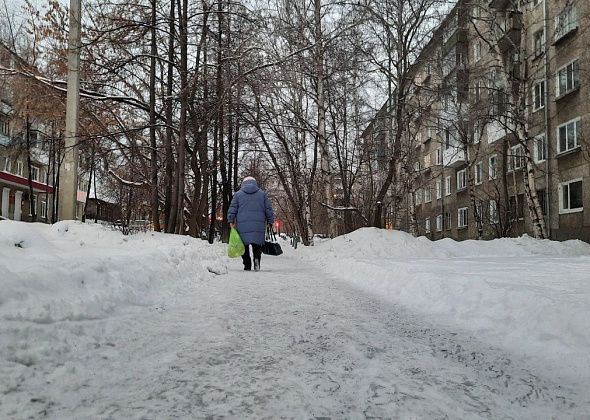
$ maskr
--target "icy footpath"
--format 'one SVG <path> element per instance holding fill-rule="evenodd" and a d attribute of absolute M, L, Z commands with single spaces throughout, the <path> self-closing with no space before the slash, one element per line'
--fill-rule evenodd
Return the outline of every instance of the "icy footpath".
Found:
<path fill-rule="evenodd" d="M 513 354 L 527 357 L 556 379 L 562 377 L 565 383 L 577 382 L 590 387 L 590 359 L 587 352 L 590 347 L 590 245 L 580 241 L 558 242 L 527 237 L 486 241 L 468 241 L 458 242 L 448 239 L 433 242 L 424 237 L 416 238 L 400 231 L 388 231 L 366 228 L 321 244 L 316 247 L 302 250 L 299 257 L 318 262 L 327 271 L 363 290 L 377 295 L 383 299 L 401 305 L 412 312 L 423 314 L 452 329 L 459 329 L 491 344 L 502 347 Z"/>
<path fill-rule="evenodd" d="M 122 306 L 153 305 L 195 287 L 196 282 L 211 277 L 211 272 L 224 273 L 228 271 L 220 257 L 224 248 L 210 246 L 202 241 L 180 236 L 149 233 L 126 236 L 99 225 L 82 224 L 75 222 L 61 222 L 52 226 L 41 224 L 28 224 L 2 220 L 0 224 L 0 274 L 1 278 L 0 309 L 0 319 L 27 321 L 38 323 L 50 323 L 67 320 L 83 320 L 105 318 Z"/>

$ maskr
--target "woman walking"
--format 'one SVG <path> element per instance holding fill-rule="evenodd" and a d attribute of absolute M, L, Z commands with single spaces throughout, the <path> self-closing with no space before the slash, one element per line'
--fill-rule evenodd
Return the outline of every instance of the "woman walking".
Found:
<path fill-rule="evenodd" d="M 265 241 L 265 233 L 267 225 L 271 225 L 274 221 L 274 215 L 272 206 L 266 192 L 262 191 L 258 186 L 257 182 L 254 178 L 249 176 L 243 180 L 239 191 L 235 193 L 229 208 L 227 217 L 230 227 L 235 227 L 239 233 L 242 240 L 245 246 L 245 251 L 243 257 L 244 270 L 249 271 L 252 269 L 252 260 L 249 249 L 251 245 L 255 271 L 259 271 L 262 251 L 262 247 Z"/>

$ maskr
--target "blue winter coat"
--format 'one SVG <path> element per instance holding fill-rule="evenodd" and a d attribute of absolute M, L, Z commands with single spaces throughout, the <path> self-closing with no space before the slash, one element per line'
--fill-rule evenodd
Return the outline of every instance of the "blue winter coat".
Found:
<path fill-rule="evenodd" d="M 227 218 L 230 223 L 236 223 L 236 227 L 244 244 L 264 244 L 266 225 L 274 223 L 274 216 L 271 204 L 266 192 L 262 191 L 258 186 L 256 180 L 248 180 L 242 182 L 240 190 L 235 193 L 229 208 Z"/>

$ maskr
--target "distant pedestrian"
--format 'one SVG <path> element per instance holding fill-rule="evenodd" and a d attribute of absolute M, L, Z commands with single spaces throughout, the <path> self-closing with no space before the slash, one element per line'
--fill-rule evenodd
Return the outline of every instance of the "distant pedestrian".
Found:
<path fill-rule="evenodd" d="M 248 271 L 252 269 L 252 262 L 249 249 L 251 244 L 254 263 L 254 270 L 259 272 L 262 252 L 262 247 L 265 242 L 265 233 L 267 225 L 272 225 L 274 221 L 274 215 L 272 206 L 266 192 L 262 191 L 253 177 L 250 176 L 245 178 L 242 182 L 240 190 L 234 195 L 228 211 L 227 218 L 231 227 L 235 227 L 239 233 L 246 250 L 243 257 L 244 270 Z"/>

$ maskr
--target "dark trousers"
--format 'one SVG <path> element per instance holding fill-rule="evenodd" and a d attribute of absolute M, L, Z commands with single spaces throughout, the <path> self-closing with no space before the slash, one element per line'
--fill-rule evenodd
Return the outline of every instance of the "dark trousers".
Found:
<path fill-rule="evenodd" d="M 246 269 L 251 269 L 252 267 L 252 261 L 250 255 L 250 246 L 252 247 L 253 257 L 255 259 L 261 260 L 262 250 L 262 245 L 254 244 L 245 244 L 245 252 L 242 257 L 245 270 Z"/>

